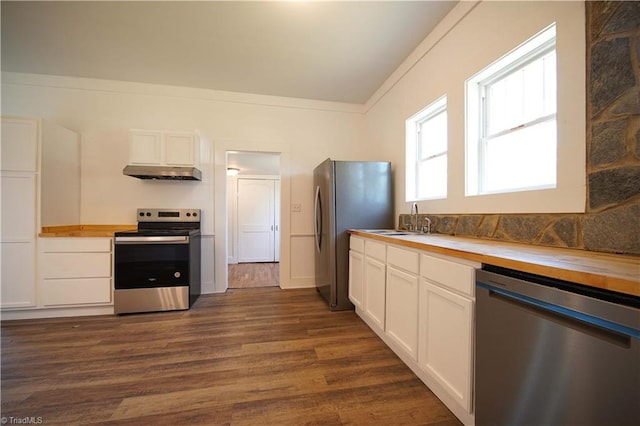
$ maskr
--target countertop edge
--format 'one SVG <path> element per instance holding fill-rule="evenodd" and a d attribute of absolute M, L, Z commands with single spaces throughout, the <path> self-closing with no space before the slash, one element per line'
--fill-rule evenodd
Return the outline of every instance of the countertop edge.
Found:
<path fill-rule="evenodd" d="M 133 230 L 137 230 L 137 225 L 89 225 L 66 225 L 42 227 L 41 231 L 38 236 L 45 238 L 78 237 L 113 237 L 115 232 Z"/>
<path fill-rule="evenodd" d="M 348 230 L 350 234 L 385 242 L 479 262 L 578 283 L 598 288 L 636 296 L 640 296 L 640 257 L 593 252 L 574 249 L 530 245 L 521 243 L 504 242 L 438 234 L 425 235 L 387 236 L 359 230 Z M 421 237 L 429 241 L 416 240 Z M 495 253 L 486 253 L 491 250 Z M 480 250 L 481 245 L 485 250 Z"/>

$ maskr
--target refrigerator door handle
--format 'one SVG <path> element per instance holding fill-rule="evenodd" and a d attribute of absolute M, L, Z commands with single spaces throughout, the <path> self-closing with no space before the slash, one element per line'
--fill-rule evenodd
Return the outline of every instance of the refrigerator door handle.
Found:
<path fill-rule="evenodd" d="M 322 204 L 320 196 L 320 186 L 317 186 L 316 189 L 315 199 L 314 214 L 314 234 L 317 252 L 320 253 L 321 251 L 322 217 Z"/>

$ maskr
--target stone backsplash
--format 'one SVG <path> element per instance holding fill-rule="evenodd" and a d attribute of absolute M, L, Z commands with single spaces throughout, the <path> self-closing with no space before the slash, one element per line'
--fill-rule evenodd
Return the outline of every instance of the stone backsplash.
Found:
<path fill-rule="evenodd" d="M 420 224 L 427 216 L 431 221 L 432 233 L 464 236 L 613 253 L 640 255 L 640 2 L 628 1 L 609 1 L 595 2 L 587 1 L 586 5 L 587 69 L 587 156 L 586 160 L 587 180 L 587 204 L 585 214 L 426 215 L 419 215 Z M 401 214 L 398 222 L 401 229 L 411 222 L 409 214 Z"/>

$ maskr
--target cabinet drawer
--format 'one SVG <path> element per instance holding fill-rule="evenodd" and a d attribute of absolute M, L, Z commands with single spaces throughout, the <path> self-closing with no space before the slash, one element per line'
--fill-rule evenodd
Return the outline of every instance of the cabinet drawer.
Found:
<path fill-rule="evenodd" d="M 111 253 L 45 253 L 42 257 L 42 267 L 41 272 L 43 278 L 86 278 L 111 277 Z"/>
<path fill-rule="evenodd" d="M 413 251 L 402 249 L 397 247 L 389 246 L 387 250 L 387 263 L 415 274 L 418 274 L 419 270 L 420 261 L 418 253 Z"/>
<path fill-rule="evenodd" d="M 382 262 L 386 262 L 386 246 L 383 244 L 375 242 L 370 240 L 365 240 L 365 255 L 374 258 Z"/>
<path fill-rule="evenodd" d="M 43 305 L 49 306 L 54 305 L 69 305 L 86 304 L 111 303 L 111 278 L 82 278 L 80 279 L 47 279 L 42 281 L 42 290 L 41 295 Z"/>
<path fill-rule="evenodd" d="M 56 252 L 61 253 L 84 252 L 111 252 L 111 238 L 93 238 L 77 237 L 75 238 L 44 238 L 40 239 L 41 251 L 44 253 L 49 253 Z"/>
<path fill-rule="evenodd" d="M 430 256 L 423 255 L 421 262 L 421 275 L 431 281 L 466 295 L 474 296 L 475 292 L 475 270 L 473 267 L 442 259 Z"/>
<path fill-rule="evenodd" d="M 350 238 L 350 249 L 361 253 L 364 253 L 364 248 L 365 242 L 364 244 L 364 239 L 352 236 Z"/>

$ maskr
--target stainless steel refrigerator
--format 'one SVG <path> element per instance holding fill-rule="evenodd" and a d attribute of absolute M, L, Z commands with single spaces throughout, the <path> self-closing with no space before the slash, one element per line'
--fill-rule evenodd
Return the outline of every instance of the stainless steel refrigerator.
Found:
<path fill-rule="evenodd" d="M 394 219 L 391 172 L 391 163 L 385 162 L 336 161 L 328 159 L 315 168 L 314 173 L 315 206 L 314 213 L 315 253 L 315 284 L 320 295 L 327 301 L 331 310 L 344 310 L 354 308 L 348 298 L 348 266 L 349 240 L 348 229 L 388 229 L 394 227 Z"/>

